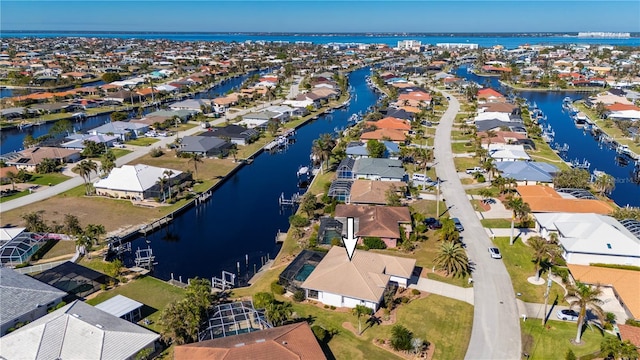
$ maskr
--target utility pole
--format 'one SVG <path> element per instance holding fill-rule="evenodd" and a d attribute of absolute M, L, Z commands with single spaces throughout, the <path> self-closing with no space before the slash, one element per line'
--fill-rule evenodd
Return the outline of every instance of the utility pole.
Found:
<path fill-rule="evenodd" d="M 547 288 L 544 296 L 545 300 L 544 307 L 544 311 L 542 321 L 542 325 L 544 326 L 546 322 L 547 316 L 547 309 L 548 299 L 550 294 L 550 290 L 552 283 L 551 276 L 550 278 L 550 273 L 548 273 L 547 282 Z"/>
<path fill-rule="evenodd" d="M 436 208 L 437 206 L 436 214 L 436 218 L 437 218 L 441 217 L 438 215 L 440 214 L 439 209 L 439 195 L 440 185 L 440 181 L 439 177 L 437 177 L 436 192 Z"/>

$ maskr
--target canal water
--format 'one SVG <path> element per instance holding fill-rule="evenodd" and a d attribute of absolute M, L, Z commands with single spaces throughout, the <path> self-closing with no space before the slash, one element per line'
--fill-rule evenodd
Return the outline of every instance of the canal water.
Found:
<path fill-rule="evenodd" d="M 531 105 L 535 102 L 547 117 L 547 122 L 555 132 L 554 143 L 569 145 L 569 150 L 561 156 L 568 161 L 577 160 L 581 162 L 585 159 L 591 163 L 590 171 L 599 170 L 611 175 L 615 178 L 615 187 L 609 197 L 621 206 L 640 206 L 640 185 L 632 181 L 633 162 L 623 165 L 616 161 L 616 151 L 602 144 L 588 132 L 575 125 L 569 114 L 563 111 L 562 100 L 567 96 L 575 100 L 581 99 L 587 95 L 568 92 L 537 92 L 525 91 L 518 92 L 518 96 L 525 98 Z M 506 94 L 506 89 L 501 86 L 497 78 L 480 77 L 466 71 L 466 68 L 462 67 L 456 71 L 457 76 L 485 85 L 488 81 L 491 87 Z"/>
<path fill-rule="evenodd" d="M 30 134 L 35 138 L 47 134 L 55 123 L 46 123 L 39 125 L 30 127 L 23 130 L 17 129 L 7 129 L 0 131 L 0 154 L 4 154 L 13 151 L 21 150 L 23 147 L 23 141 L 26 135 Z M 244 75 L 228 79 L 223 83 L 216 86 L 204 93 L 198 93 L 193 98 L 214 98 L 226 93 L 230 90 L 239 88 L 245 80 L 256 71 Z M 73 121 L 74 130 L 81 133 L 109 122 L 110 122 L 110 114 L 104 114 L 102 115 L 89 117 L 81 121 Z M 146 114 L 156 109 L 148 108 L 144 110 Z"/>
<path fill-rule="evenodd" d="M 158 263 L 154 269 L 154 276 L 165 279 L 182 277 L 183 281 L 196 276 L 205 278 L 220 277 L 222 270 L 238 273 L 244 283 L 268 258 L 274 259 L 280 247 L 274 242 L 278 230 L 288 231 L 288 219 L 293 209 L 280 207 L 278 200 L 282 192 L 289 199 L 298 189 L 297 171 L 301 165 L 309 165 L 312 142 L 324 133 L 333 133 L 335 129 L 344 127 L 351 114 L 366 110 L 377 101 L 378 97 L 366 84 L 365 77 L 371 73 L 368 67 L 351 72 L 349 79 L 353 94 L 350 104 L 343 109 L 327 114 L 297 130 L 295 141 L 283 152 L 271 154 L 266 152 L 256 157 L 252 164 L 246 165 L 224 182 L 206 203 L 188 210 L 177 218 L 167 227 L 147 237 L 134 240 L 132 244 L 133 254 L 139 248 L 151 247 Z"/>

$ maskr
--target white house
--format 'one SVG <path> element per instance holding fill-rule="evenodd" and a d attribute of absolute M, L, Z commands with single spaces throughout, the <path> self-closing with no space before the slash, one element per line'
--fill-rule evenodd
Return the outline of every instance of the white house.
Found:
<path fill-rule="evenodd" d="M 407 287 L 416 263 L 415 259 L 397 257 L 365 251 L 356 250 L 351 261 L 349 259 L 344 248 L 335 246 L 334 245 L 301 286 L 305 290 L 307 298 L 315 300 L 330 306 L 354 308 L 358 305 L 363 305 L 377 311 L 383 297 L 385 290 L 395 283 L 402 287 Z"/>
<path fill-rule="evenodd" d="M 599 263 L 640 266 L 640 239 L 631 233 L 626 227 L 613 217 L 591 213 L 535 213 L 536 227 L 545 238 L 551 233 L 557 232 L 560 244 L 563 249 L 563 256 L 569 264 L 589 265 L 591 263 Z"/>
<path fill-rule="evenodd" d="M 189 110 L 194 111 L 200 113 L 202 112 L 202 107 L 211 107 L 211 101 L 206 99 L 189 99 L 181 101 L 169 105 L 170 110 Z"/>
<path fill-rule="evenodd" d="M 498 162 L 507 161 L 517 161 L 519 160 L 530 161 L 531 159 L 524 149 L 523 145 L 508 144 L 491 143 L 481 145 L 488 150 L 488 155 L 493 159 Z"/>
<path fill-rule="evenodd" d="M 5 336 L 0 339 L 0 358 L 7 359 L 135 359 L 137 354 L 142 350 L 146 349 L 155 350 L 155 344 L 160 335 L 142 327 L 107 313 L 83 302 L 77 300 L 30 323 Z"/>
<path fill-rule="evenodd" d="M 114 168 L 106 178 L 101 179 L 94 183 L 94 187 L 97 195 L 119 198 L 129 198 L 141 200 L 153 197 L 159 197 L 163 195 L 159 185 L 159 179 L 164 178 L 169 185 L 169 182 L 175 184 L 181 181 L 184 177 L 183 172 L 177 170 L 162 168 L 141 164 L 134 165 L 124 165 L 119 168 Z M 164 192 L 168 191 L 165 187 Z"/>

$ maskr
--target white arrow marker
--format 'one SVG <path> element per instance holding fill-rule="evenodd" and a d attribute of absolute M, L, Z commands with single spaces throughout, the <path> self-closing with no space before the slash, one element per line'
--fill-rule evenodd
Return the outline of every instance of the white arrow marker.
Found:
<path fill-rule="evenodd" d="M 356 248 L 357 240 L 354 236 L 354 218 L 348 216 L 347 221 L 347 237 L 342 238 L 344 244 L 350 261 L 351 261 L 354 254 L 355 248 Z"/>

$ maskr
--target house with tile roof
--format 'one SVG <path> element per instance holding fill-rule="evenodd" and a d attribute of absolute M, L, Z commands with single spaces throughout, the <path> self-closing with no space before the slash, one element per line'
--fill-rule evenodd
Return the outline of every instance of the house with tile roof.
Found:
<path fill-rule="evenodd" d="M 629 325 L 616 323 L 619 330 L 620 337 L 622 341 L 630 341 L 636 348 L 640 348 L 640 327 Z"/>
<path fill-rule="evenodd" d="M 477 95 L 478 103 L 481 104 L 495 102 L 506 102 L 504 95 L 490 88 L 484 88 L 478 90 Z"/>
<path fill-rule="evenodd" d="M 563 251 L 562 255 L 568 264 L 588 265 L 592 263 L 597 263 L 640 266 L 640 239 L 613 217 L 591 213 L 533 213 L 536 221 L 536 228 L 543 237 L 547 237 L 552 233 L 557 233 L 559 243 Z"/>
<path fill-rule="evenodd" d="M 0 357 L 7 359 L 134 359 L 139 352 L 145 349 L 155 350 L 155 345 L 160 335 L 142 327 L 107 313 L 83 302 L 77 300 L 30 323 L 7 335 L 0 338 Z"/>
<path fill-rule="evenodd" d="M 8 330 L 21 323 L 26 323 L 31 322 L 47 314 L 47 312 L 57 306 L 67 294 L 67 293 L 35 279 L 27 275 L 21 274 L 12 269 L 5 267 L 0 267 L 0 336 L 4 336 Z"/>
<path fill-rule="evenodd" d="M 406 132 L 401 130 L 389 129 L 384 128 L 382 129 L 378 129 L 362 133 L 359 140 L 367 141 L 373 139 L 380 141 L 387 140 L 400 144 L 407 142 L 407 137 Z"/>
<path fill-rule="evenodd" d="M 411 216 L 408 207 L 375 206 L 371 205 L 337 204 L 334 215 L 335 219 L 346 225 L 346 218 L 354 218 L 354 233 L 360 244 L 365 237 L 376 237 L 384 241 L 388 248 L 395 248 L 402 237 L 402 232 L 408 238 L 412 230 L 411 223 Z M 346 226 L 342 227 L 346 232 Z"/>
<path fill-rule="evenodd" d="M 176 346 L 174 352 L 174 360 L 206 359 L 211 360 L 238 360 L 242 359 L 263 360 L 279 359 L 284 360 L 292 359 L 309 360 L 325 360 L 326 358 L 308 323 L 303 322 L 231 336 L 202 341 L 190 344 Z"/>
<path fill-rule="evenodd" d="M 158 181 L 161 177 L 167 179 L 167 183 L 177 184 L 183 181 L 191 175 L 176 170 L 151 166 L 143 164 L 138 164 L 134 165 L 124 165 L 118 168 L 114 168 L 105 179 L 104 177 L 93 184 L 97 195 L 115 198 L 128 198 L 142 200 L 156 197 L 161 199 L 163 194 Z M 168 172 L 173 173 L 168 176 Z M 168 189 L 162 189 L 166 192 Z"/>
<path fill-rule="evenodd" d="M 80 151 L 75 149 L 66 149 L 55 147 L 34 147 L 19 151 L 1 155 L 0 159 L 4 161 L 7 166 L 14 166 L 19 169 L 23 169 L 35 173 L 37 165 L 41 163 L 43 159 L 52 159 L 61 164 L 68 163 L 73 163 L 81 159 Z"/>
<path fill-rule="evenodd" d="M 532 185 L 525 186 L 521 185 L 515 188 L 522 198 L 524 202 L 528 203 L 533 213 L 541 213 L 545 212 L 556 213 L 564 212 L 569 213 L 592 213 L 604 215 L 611 214 L 614 209 L 610 204 L 602 200 L 570 198 L 566 197 L 557 192 L 550 186 Z"/>
<path fill-rule="evenodd" d="M 307 298 L 330 306 L 354 308 L 358 305 L 364 305 L 376 311 L 379 307 L 385 292 L 397 286 L 407 287 L 415 267 L 416 260 L 360 250 L 355 250 L 351 261 L 347 255 L 344 248 L 333 246 L 300 287 L 305 290 Z"/>
<path fill-rule="evenodd" d="M 354 180 L 351 186 L 349 196 L 347 203 L 359 205 L 387 205 L 387 192 L 391 190 L 403 195 L 406 190 L 407 186 L 406 182 L 388 181 L 358 180 Z"/>

